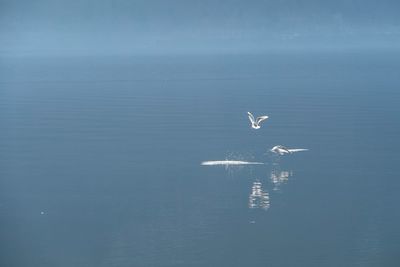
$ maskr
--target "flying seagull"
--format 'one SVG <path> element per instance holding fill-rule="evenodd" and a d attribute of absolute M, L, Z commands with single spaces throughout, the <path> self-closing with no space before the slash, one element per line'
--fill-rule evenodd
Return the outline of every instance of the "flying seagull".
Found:
<path fill-rule="evenodd" d="M 279 145 L 275 146 L 270 150 L 272 152 L 280 155 L 291 154 L 295 152 L 307 151 L 309 149 L 289 149 L 283 146 Z"/>
<path fill-rule="evenodd" d="M 263 121 L 269 118 L 267 117 L 269 116 L 261 116 L 256 118 L 258 119 L 254 119 L 254 116 L 251 114 L 253 113 L 247 112 L 249 119 L 251 123 L 251 127 L 254 129 L 259 129 L 260 127 L 259 123 L 260 124 Z"/>

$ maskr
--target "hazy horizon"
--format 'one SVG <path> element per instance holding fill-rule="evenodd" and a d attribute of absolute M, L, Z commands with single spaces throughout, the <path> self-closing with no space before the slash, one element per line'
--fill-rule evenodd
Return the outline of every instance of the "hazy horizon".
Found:
<path fill-rule="evenodd" d="M 400 22 L 398 16 L 400 4 L 395 1 L 337 1 L 333 3 L 320 3 L 320 1 L 254 1 L 247 3 L 240 1 L 154 1 L 81 1 L 77 3 L 63 0 L 57 1 L 42 0 L 34 2 L 24 1 L 0 1 L 0 30 L 4 39 L 0 45 L 0 54 L 5 55 L 32 54 L 93 54 L 198 53 L 247 52 L 289 49 L 372 49 L 398 49 L 400 38 Z"/>

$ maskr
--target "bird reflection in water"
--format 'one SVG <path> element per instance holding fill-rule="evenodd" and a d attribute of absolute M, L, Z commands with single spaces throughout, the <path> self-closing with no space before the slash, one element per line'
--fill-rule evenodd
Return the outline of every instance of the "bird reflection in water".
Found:
<path fill-rule="evenodd" d="M 251 193 L 249 196 L 249 208 L 253 209 L 258 208 L 266 210 L 270 207 L 270 200 L 269 193 L 263 189 L 263 184 L 259 181 L 255 181 L 252 186 Z"/>
<path fill-rule="evenodd" d="M 273 190 L 279 190 L 281 185 L 286 183 L 293 174 L 293 172 L 292 171 L 282 170 L 278 169 L 280 168 L 276 168 L 271 170 L 271 174 L 270 177 L 271 181 L 274 186 Z"/>

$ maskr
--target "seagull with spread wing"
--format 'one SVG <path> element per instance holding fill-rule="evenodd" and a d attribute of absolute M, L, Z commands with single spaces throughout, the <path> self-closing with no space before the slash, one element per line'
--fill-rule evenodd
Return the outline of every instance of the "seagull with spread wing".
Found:
<path fill-rule="evenodd" d="M 308 149 L 289 149 L 283 146 L 279 145 L 275 146 L 270 150 L 270 151 L 277 154 L 282 155 L 296 153 L 294 152 L 308 151 Z"/>
<path fill-rule="evenodd" d="M 260 123 L 265 120 L 269 118 L 268 116 L 262 116 L 258 117 L 255 119 L 253 115 L 251 114 L 253 113 L 247 112 L 249 119 L 251 123 L 251 127 L 254 129 L 259 129 L 260 127 Z"/>

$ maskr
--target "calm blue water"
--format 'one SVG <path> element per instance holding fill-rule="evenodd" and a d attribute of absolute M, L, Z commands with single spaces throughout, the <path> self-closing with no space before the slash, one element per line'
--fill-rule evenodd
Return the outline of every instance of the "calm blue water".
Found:
<path fill-rule="evenodd" d="M 339 266 L 399 266 L 400 222 L 400 182 L 398 174 L 400 91 L 400 54 L 390 53 L 299 53 L 241 56 L 78 57 L 63 58 L 3 57 L 0 64 L 0 266 Z M 263 161 L 265 165 L 233 167 L 199 165 L 204 160 L 225 160 Z M 296 148 L 307 148 L 311 150 L 278 158 L 266 152 L 278 144 Z M 251 130 L 246 111 L 271 116 L 260 130 Z"/>

